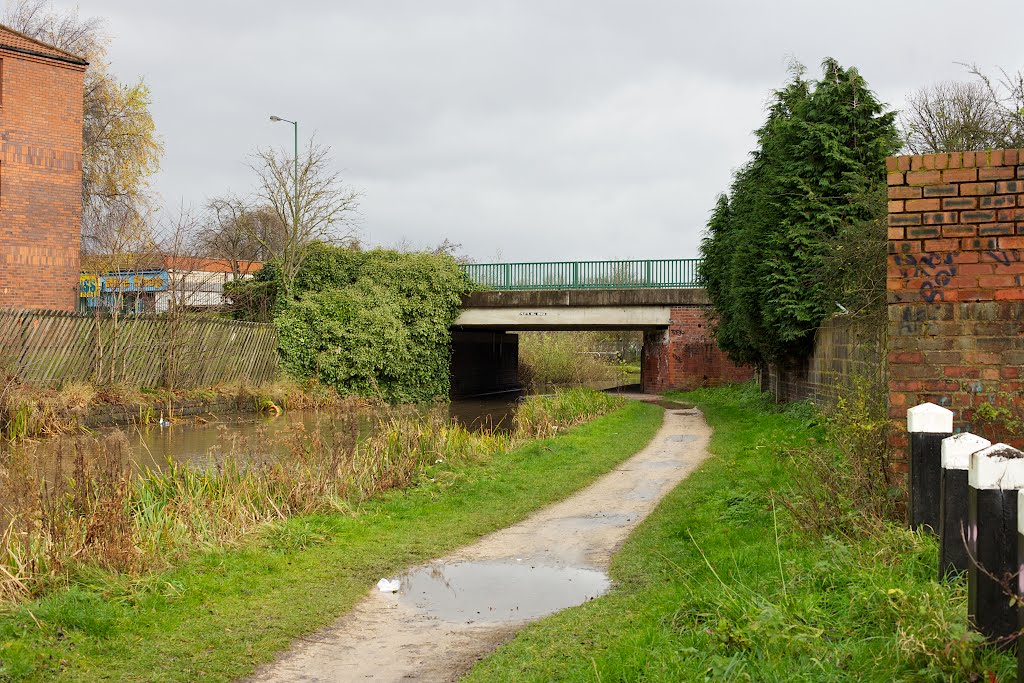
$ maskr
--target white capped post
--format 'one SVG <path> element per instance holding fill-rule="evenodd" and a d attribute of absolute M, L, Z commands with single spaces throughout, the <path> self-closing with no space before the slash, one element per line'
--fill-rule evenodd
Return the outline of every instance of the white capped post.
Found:
<path fill-rule="evenodd" d="M 943 439 L 941 443 L 941 461 L 940 508 L 938 534 L 939 538 L 939 579 L 944 579 L 967 571 L 969 566 L 966 540 L 968 513 L 968 473 L 971 455 L 992 445 L 990 441 L 969 432 L 964 432 Z"/>
<path fill-rule="evenodd" d="M 1018 503 L 1020 492 L 1024 487 L 1024 452 L 1002 443 L 998 443 L 971 454 L 968 475 L 968 520 L 967 529 L 968 551 L 972 560 L 968 568 L 968 616 L 973 626 L 983 635 L 1000 643 L 1012 643 L 1007 637 L 1018 631 L 1018 615 L 1011 599 L 1018 583 L 1017 572 L 1019 568 L 1018 545 L 1019 532 Z"/>
<path fill-rule="evenodd" d="M 909 434 L 909 521 L 912 529 L 925 528 L 935 532 L 939 526 L 941 471 L 941 441 L 952 435 L 954 415 L 952 411 L 932 403 L 924 403 L 907 410 L 907 426 Z"/>

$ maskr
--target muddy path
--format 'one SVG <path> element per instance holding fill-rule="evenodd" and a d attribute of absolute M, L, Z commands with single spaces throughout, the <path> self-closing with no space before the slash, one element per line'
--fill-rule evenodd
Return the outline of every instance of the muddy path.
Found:
<path fill-rule="evenodd" d="M 667 408 L 662 428 L 643 450 L 573 496 L 540 511 L 520 523 L 489 535 L 473 544 L 397 577 L 402 585 L 397 593 L 374 591 L 334 625 L 298 642 L 275 662 L 260 669 L 250 682 L 295 682 L 402 681 L 444 682 L 457 680 L 482 658 L 532 620 L 599 596 L 612 585 L 606 573 L 610 559 L 636 525 L 654 509 L 658 501 L 705 460 L 711 431 L 697 409 Z"/>

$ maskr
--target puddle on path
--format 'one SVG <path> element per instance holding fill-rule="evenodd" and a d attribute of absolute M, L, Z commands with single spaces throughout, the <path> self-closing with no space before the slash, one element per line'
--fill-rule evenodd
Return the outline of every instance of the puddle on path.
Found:
<path fill-rule="evenodd" d="M 677 443 L 687 443 L 696 441 L 698 439 L 697 435 L 691 434 L 683 434 L 681 435 L 674 435 L 666 437 L 665 440 L 666 442 Z"/>
<path fill-rule="evenodd" d="M 461 562 L 422 568 L 401 577 L 402 587 L 397 596 L 400 602 L 439 619 L 456 623 L 509 623 L 538 618 L 572 606 L 579 605 L 604 593 L 611 585 L 606 573 L 594 570 L 532 564 L 527 560 L 511 561 Z"/>

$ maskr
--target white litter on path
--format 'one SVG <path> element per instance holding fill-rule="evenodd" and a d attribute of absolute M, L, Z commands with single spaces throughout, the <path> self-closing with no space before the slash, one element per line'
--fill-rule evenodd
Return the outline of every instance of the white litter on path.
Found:
<path fill-rule="evenodd" d="M 481 658 L 513 636 L 529 619 L 515 619 L 514 610 L 503 612 L 510 621 L 488 621 L 494 601 L 490 595 L 479 601 L 480 618 L 473 614 L 453 621 L 430 596 L 417 594 L 414 580 L 401 576 L 401 590 L 375 590 L 334 624 L 309 638 L 298 639 L 289 652 L 259 670 L 247 683 L 410 683 L 449 683 L 459 680 Z M 563 568 L 603 572 L 632 529 L 654 509 L 662 497 L 709 457 L 706 448 L 711 432 L 698 410 L 670 410 L 665 413 L 663 427 L 645 449 L 576 494 L 539 511 L 515 525 L 493 533 L 429 564 L 450 568 L 467 565 Z M 502 598 L 531 605 L 537 584 L 526 581 L 501 586 Z M 460 596 L 466 595 L 456 580 L 450 588 Z M 426 565 L 413 568 L 412 575 L 430 568 Z M 696 438 L 670 439 L 682 435 Z"/>
<path fill-rule="evenodd" d="M 391 580 L 382 578 L 376 585 L 380 592 L 388 592 L 392 593 L 396 592 L 400 589 L 401 583 L 398 579 Z"/>

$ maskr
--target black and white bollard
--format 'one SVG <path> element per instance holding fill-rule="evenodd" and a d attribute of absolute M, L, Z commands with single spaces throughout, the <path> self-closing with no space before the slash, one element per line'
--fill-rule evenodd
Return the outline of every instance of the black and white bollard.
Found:
<path fill-rule="evenodd" d="M 1024 596 L 1024 515 L 1018 513 L 1018 537 L 1017 590 L 1019 596 Z M 1018 681 L 1024 681 L 1024 641 L 1019 640 L 1017 644 L 1018 672 Z M 1024 604 L 1017 608 L 1018 618 L 1018 629 L 1024 629 Z M 1024 489 L 1018 492 L 1018 511 L 1024 510 Z"/>
<path fill-rule="evenodd" d="M 925 403 L 907 410 L 910 453 L 908 459 L 909 473 L 909 520 L 912 530 L 927 527 L 934 533 L 939 527 L 941 465 L 941 441 L 952 435 L 953 412 L 932 403 Z"/>
<path fill-rule="evenodd" d="M 968 478 L 968 548 L 971 558 L 968 570 L 968 618 L 980 633 L 1002 645 L 1010 645 L 1009 639 L 1018 629 L 1017 611 L 1011 597 L 1017 589 L 1018 549 L 1018 491 L 1024 488 L 1024 453 L 1005 444 L 999 443 L 972 454 Z"/>
<path fill-rule="evenodd" d="M 940 510 L 938 533 L 939 537 L 939 580 L 968 571 L 969 565 L 966 540 L 968 516 L 968 473 L 971 455 L 992 445 L 988 440 L 967 431 L 944 439 L 941 443 L 941 459 Z"/>

